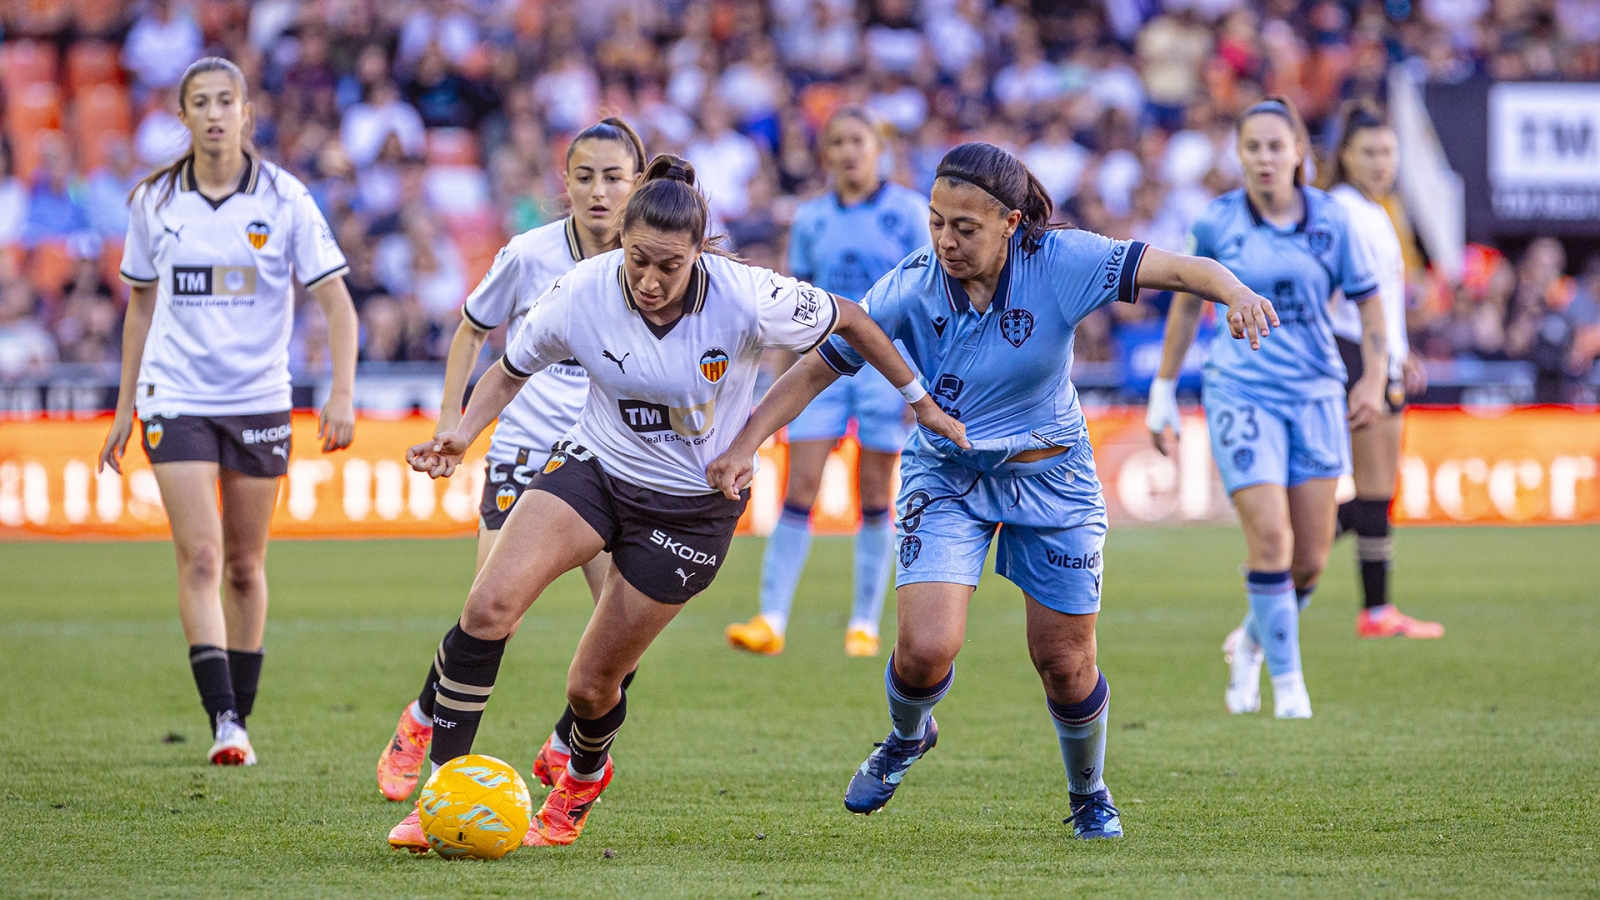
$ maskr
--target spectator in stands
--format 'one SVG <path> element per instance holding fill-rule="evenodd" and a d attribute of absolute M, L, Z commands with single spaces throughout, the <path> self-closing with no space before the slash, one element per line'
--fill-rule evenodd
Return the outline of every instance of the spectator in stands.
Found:
<path fill-rule="evenodd" d="M 384 78 L 371 86 L 366 100 L 353 106 L 345 112 L 341 125 L 340 138 L 353 164 L 361 169 L 377 161 L 386 141 L 393 137 L 396 142 L 396 153 L 407 156 L 421 156 L 425 149 L 425 125 L 418 111 L 401 97 L 400 88 L 392 81 Z"/>
<path fill-rule="evenodd" d="M 28 187 L 15 173 L 10 143 L 0 136 L 0 249 L 20 243 L 28 215 Z"/>
<path fill-rule="evenodd" d="M 35 316 L 35 299 L 27 280 L 14 276 L 0 280 L 0 380 L 11 380 L 26 376 L 41 376 L 47 374 L 50 366 L 59 359 L 54 339 Z"/>
<path fill-rule="evenodd" d="M 164 165 L 176 159 L 189 146 L 189 134 L 176 115 L 177 97 L 175 90 L 165 88 L 150 93 L 146 101 L 146 111 L 136 129 L 134 136 L 134 149 L 137 160 L 149 170 Z M 263 95 L 256 98 L 258 114 Z"/>
<path fill-rule="evenodd" d="M 426 127 L 476 128 L 484 117 L 496 104 L 493 94 L 484 83 L 466 77 L 454 69 L 437 43 L 430 43 L 417 62 L 415 73 L 405 86 L 405 100 L 415 109 Z"/>
<path fill-rule="evenodd" d="M 761 170 L 760 148 L 755 142 L 732 128 L 728 108 L 717 99 L 711 98 L 703 104 L 700 117 L 701 131 L 685 150 L 685 157 L 694 165 L 700 187 L 704 190 L 713 216 L 724 221 L 740 219 L 746 212 L 750 205 L 749 185 Z"/>
<path fill-rule="evenodd" d="M 143 88 L 166 89 L 176 86 L 187 66 L 201 56 L 204 43 L 202 31 L 186 11 L 178 9 L 172 0 L 150 0 L 143 15 L 138 18 L 128 33 L 122 48 L 121 64 Z"/>
<path fill-rule="evenodd" d="M 27 217 L 22 241 L 30 247 L 42 241 L 59 240 L 90 228 L 85 203 L 85 187 L 74 175 L 72 161 L 64 141 L 58 138 L 41 142 L 39 164 L 31 180 Z"/>
<path fill-rule="evenodd" d="M 144 173 L 136 164 L 131 146 L 125 137 L 118 135 L 107 139 L 104 164 L 89 174 L 85 189 L 85 207 L 90 227 L 104 238 L 119 239 L 126 234 L 129 219 L 128 204 L 129 193 Z"/>
<path fill-rule="evenodd" d="M 459 319 L 459 309 L 468 289 L 461 257 L 447 234 L 443 233 L 425 208 L 415 206 L 406 210 L 402 217 L 402 230 L 386 237 L 377 244 L 373 262 L 374 273 L 379 283 L 393 296 L 414 300 L 429 320 L 436 325 L 448 324 L 452 329 Z"/>
<path fill-rule="evenodd" d="M 68 240 L 68 247 L 72 262 L 72 276 L 65 288 L 53 329 L 61 360 L 65 362 L 89 364 L 119 361 L 121 316 L 114 299 L 112 288 L 102 278 L 100 272 L 101 240 L 99 236 L 85 233 Z"/>
<path fill-rule="evenodd" d="M 1506 332 L 1507 356 L 1532 362 L 1536 370 L 1535 403 L 1568 403 L 1574 382 L 1586 374 L 1594 358 L 1592 331 L 1600 324 L 1594 302 L 1581 291 L 1578 280 L 1564 274 L 1567 256 L 1559 241 L 1545 236 L 1530 243 L 1517 270 L 1518 279 Z"/>

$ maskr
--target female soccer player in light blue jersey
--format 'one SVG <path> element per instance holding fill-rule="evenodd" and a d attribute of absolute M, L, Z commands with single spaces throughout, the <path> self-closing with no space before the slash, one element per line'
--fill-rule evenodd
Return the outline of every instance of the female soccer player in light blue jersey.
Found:
<path fill-rule="evenodd" d="M 1306 718 L 1312 715 L 1298 646 L 1298 615 L 1325 567 L 1334 534 L 1336 479 L 1350 471 L 1349 432 L 1380 420 L 1388 365 L 1383 310 L 1374 298 L 1378 284 L 1364 244 L 1352 233 L 1346 211 L 1326 193 L 1304 185 L 1305 129 L 1289 102 L 1271 97 L 1246 110 L 1238 125 L 1238 150 L 1247 186 L 1214 200 L 1192 229 L 1193 253 L 1219 261 L 1254 290 L 1272 298 L 1283 328 L 1260 354 L 1245 354 L 1231 341 L 1215 341 L 1204 375 L 1203 398 L 1213 455 L 1240 518 L 1246 540 L 1248 613 L 1241 630 L 1223 645 L 1232 672 L 1224 700 L 1230 713 L 1256 712 L 1260 704 L 1260 667 L 1264 656 L 1271 675 L 1278 718 Z M 1164 453 L 1163 431 L 1178 424 L 1173 386 L 1182 360 L 1195 335 L 1200 301 L 1180 296 L 1169 314 L 1162 365 L 1152 391 L 1147 423 Z M 1365 377 L 1345 396 L 1345 371 L 1330 323 L 1329 300 L 1337 290 L 1359 305 Z"/>
<path fill-rule="evenodd" d="M 1028 648 L 1042 682 L 1067 768 L 1073 833 L 1083 839 L 1121 836 L 1121 820 L 1102 779 L 1109 689 L 1096 664 L 1095 621 L 1100 606 L 1105 507 L 1076 390 L 1069 379 L 1074 329 L 1085 316 L 1114 301 L 1134 302 L 1140 288 L 1182 290 L 1227 304 L 1232 333 L 1256 346 L 1276 321 L 1271 307 L 1218 264 L 1081 231 L 1051 229 L 1052 203 L 1039 183 L 1019 160 L 992 144 L 968 143 L 950 150 L 939 166 L 928 210 L 932 246 L 914 253 L 878 282 L 863 301 L 874 321 L 906 348 L 940 406 L 965 425 L 972 448 L 966 451 L 919 428 L 905 450 L 898 503 L 897 642 L 884 675 L 893 730 L 851 778 L 844 804 L 855 813 L 872 813 L 889 801 L 908 768 L 935 744 L 939 732 L 931 711 L 952 685 L 954 658 L 963 643 L 967 606 L 998 527 L 997 573 L 1016 583 L 1025 593 Z M 731 448 L 708 469 L 708 480 L 732 496 L 749 478 L 755 449 L 839 375 L 857 372 L 864 361 L 843 343 L 830 340 L 777 381 Z"/>
<path fill-rule="evenodd" d="M 888 514 L 894 465 L 912 427 L 907 403 L 882 375 L 873 370 L 829 386 L 789 426 L 789 475 L 782 515 L 768 540 L 763 560 L 759 614 L 748 622 L 729 625 L 725 637 L 732 647 L 765 655 L 781 653 L 796 586 L 811 549 L 811 511 L 828 456 L 854 418 L 860 447 L 859 484 L 862 521 L 855 543 L 854 601 L 844 643 L 848 656 L 876 656 L 879 651 L 879 626 L 894 535 Z M 789 273 L 837 296 L 859 301 L 878 278 L 926 241 L 920 222 L 926 215 L 927 197 L 881 178 L 880 161 L 884 149 L 879 128 L 869 111 L 848 105 L 834 114 L 823 134 L 823 151 L 833 179 L 833 190 L 800 206 L 790 234 Z"/>

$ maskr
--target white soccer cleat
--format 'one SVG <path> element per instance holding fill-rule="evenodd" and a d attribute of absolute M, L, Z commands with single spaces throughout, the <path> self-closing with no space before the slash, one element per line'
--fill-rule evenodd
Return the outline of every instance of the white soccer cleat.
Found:
<path fill-rule="evenodd" d="M 218 728 L 215 741 L 208 753 L 208 761 L 214 765 L 234 766 L 243 765 L 256 765 L 257 759 L 246 732 L 237 722 L 230 720 L 222 723 Z"/>
<path fill-rule="evenodd" d="M 1225 694 L 1225 705 L 1230 714 L 1256 713 L 1260 708 L 1260 675 L 1264 657 L 1263 649 L 1251 639 L 1242 626 L 1229 633 L 1222 647 L 1224 657 L 1230 669 L 1230 679 Z"/>
<path fill-rule="evenodd" d="M 1312 717 L 1311 703 L 1301 671 L 1272 677 L 1275 700 L 1275 716 L 1280 719 L 1308 719 Z"/>

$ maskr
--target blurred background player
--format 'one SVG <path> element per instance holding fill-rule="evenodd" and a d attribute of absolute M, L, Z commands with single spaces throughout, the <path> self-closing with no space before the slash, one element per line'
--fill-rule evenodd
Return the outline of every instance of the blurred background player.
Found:
<path fill-rule="evenodd" d="M 623 680 L 687 601 L 710 586 L 725 559 L 749 492 L 712 490 L 705 468 L 750 416 L 760 353 L 767 346 L 808 353 L 836 330 L 909 390 L 916 378 L 885 335 L 861 309 L 800 282 L 714 252 L 706 231 L 709 212 L 689 162 L 665 154 L 653 160 L 624 210 L 621 250 L 582 262 L 537 300 L 500 360 L 480 381 L 457 427 L 407 451 L 413 468 L 439 478 L 450 475 L 474 440 L 514 397 L 530 374 L 571 357 L 591 373 L 590 394 L 579 420 L 507 518 L 502 538 L 475 579 L 459 622 L 444 636 L 436 656 L 435 735 L 428 754 L 435 767 L 470 752 L 508 640 L 526 610 L 558 576 L 610 550 L 603 591 L 569 668 L 566 697 L 573 714 L 570 761 L 532 822 L 523 843 L 533 846 L 565 845 L 577 839 L 614 770 L 609 751 L 627 715 Z M 415 809 L 388 834 L 391 848 L 427 851 Z M 958 438 L 962 429 L 922 393 L 918 416 Z"/>
<path fill-rule="evenodd" d="M 832 384 L 788 426 L 788 482 L 782 513 L 767 541 L 762 566 L 759 614 L 748 622 L 729 625 L 724 635 L 732 647 L 768 656 L 781 653 L 796 586 L 811 551 L 810 519 L 826 462 L 853 418 L 860 447 L 859 474 L 861 525 L 855 541 L 854 600 L 844 642 L 849 656 L 876 656 L 879 650 L 879 628 L 894 534 L 888 514 L 894 468 L 911 427 L 911 413 L 901 395 L 875 370 Z M 845 106 L 831 117 L 822 137 L 823 157 L 833 180 L 832 190 L 803 204 L 796 213 L 789 240 L 789 273 L 840 297 L 860 302 L 877 279 L 925 242 L 926 197 L 885 179 L 883 127 L 863 107 Z"/>
<path fill-rule="evenodd" d="M 326 221 L 300 180 L 261 158 L 249 139 L 254 120 L 244 78 L 233 62 L 209 56 L 187 66 L 178 85 L 179 117 L 191 136 L 188 153 L 138 182 L 130 197 L 131 214 L 120 272 L 133 291 L 124 326 L 121 378 L 115 417 L 98 462 L 118 471 L 136 412 L 143 425 L 143 441 L 170 524 L 177 558 L 179 607 L 191 668 L 215 737 L 207 759 L 218 765 L 252 765 L 257 760 L 244 726 L 256 699 L 268 602 L 265 561 L 269 525 L 291 446 L 291 395 L 288 348 L 294 317 L 293 278 L 313 294 L 327 321 L 334 380 L 317 430 L 324 453 L 347 447 L 353 438 L 357 319 L 342 277 L 349 269 Z"/>
<path fill-rule="evenodd" d="M 1268 329 L 1271 307 L 1219 265 L 1083 231 L 1050 227 L 1053 205 L 1037 178 L 1017 159 L 994 145 L 974 142 L 956 146 L 940 161 L 929 207 L 932 248 L 907 259 L 876 284 L 862 303 L 887 334 L 908 348 L 942 408 L 959 412 L 973 446 L 965 450 L 920 429 L 907 447 L 898 510 L 897 643 L 884 674 L 892 730 L 856 771 L 844 796 L 847 810 L 868 815 L 889 802 L 910 766 L 935 746 L 939 732 L 931 711 L 953 685 L 955 658 L 964 641 L 968 605 L 998 527 L 997 572 L 1024 591 L 1028 651 L 1042 682 L 1066 767 L 1073 834 L 1080 839 L 1120 838 L 1123 826 L 1103 778 L 1109 686 L 1096 661 L 1095 625 L 1100 605 L 1106 510 L 1077 390 L 1070 379 L 1074 330 L 1087 315 L 1114 302 L 1134 303 L 1141 288 L 1187 291 L 1228 304 L 1232 332 L 1257 344 Z M 831 340 L 777 381 L 733 446 L 708 474 L 727 490 L 745 482 L 754 450 L 840 374 L 856 374 L 864 363 L 849 347 Z"/>
<path fill-rule="evenodd" d="M 588 127 L 574 137 L 566 152 L 565 180 L 572 214 L 516 236 L 499 252 L 489 272 L 464 302 L 461 322 L 452 340 L 436 434 L 454 431 L 460 420 L 463 398 L 477 360 L 490 331 L 504 323 L 513 334 L 535 300 L 580 261 L 620 247 L 620 210 L 641 176 L 646 158 L 642 141 L 627 123 L 613 116 Z M 567 359 L 533 375 L 499 418 L 487 452 L 476 567 L 481 570 L 510 511 L 549 456 L 552 448 L 576 423 L 588 394 L 589 374 L 575 362 Z M 432 732 L 437 665 L 430 669 L 420 696 L 403 711 L 393 736 L 377 762 L 379 790 L 390 800 L 403 801 L 414 791 Z M 571 751 L 566 741 L 572 714 L 566 711 L 535 759 L 533 774 L 545 785 L 553 784 Z M 581 568 L 597 603 L 610 556 L 603 551 Z"/>
<path fill-rule="evenodd" d="M 1223 647 L 1231 672 L 1225 700 L 1230 713 L 1258 711 L 1263 654 L 1271 673 L 1278 718 L 1310 718 L 1312 711 L 1300 664 L 1297 618 L 1325 567 L 1334 534 L 1337 480 L 1349 471 L 1349 431 L 1367 428 L 1379 419 L 1387 377 L 1387 342 L 1382 305 L 1370 302 L 1378 288 L 1366 248 L 1353 231 L 1343 207 L 1325 193 L 1303 183 L 1308 140 L 1298 114 L 1290 103 L 1274 96 L 1247 109 L 1238 124 L 1238 151 L 1247 186 L 1213 200 L 1191 230 L 1193 253 L 1220 261 L 1254 291 L 1271 298 L 1282 327 L 1260 354 L 1245 354 L 1235 342 L 1215 341 L 1205 370 L 1203 398 L 1213 455 L 1240 519 L 1247 545 L 1247 616 Z M 1198 297 L 1178 296 L 1169 312 L 1160 371 L 1152 389 L 1147 421 L 1158 449 L 1165 453 L 1165 428 L 1178 428 L 1175 386 L 1181 362 L 1194 338 L 1200 311 Z M 1328 300 L 1336 289 L 1359 307 L 1365 377 L 1350 390 L 1347 414 L 1344 367 L 1334 342 Z"/>
<path fill-rule="evenodd" d="M 1372 104 L 1359 102 L 1351 104 L 1342 118 L 1339 142 L 1325 180 L 1330 194 L 1346 211 L 1352 229 L 1363 238 L 1371 255 L 1388 337 L 1386 379 L 1381 416 L 1368 427 L 1351 431 L 1352 463 L 1356 495 L 1339 506 L 1337 534 L 1355 533 L 1364 606 L 1356 621 L 1356 633 L 1363 638 L 1393 637 L 1438 638 L 1445 634 L 1441 623 L 1417 620 L 1400 612 L 1388 599 L 1392 553 L 1390 509 L 1399 463 L 1406 396 L 1426 389 L 1426 373 L 1411 353 L 1406 329 L 1405 268 L 1402 246 L 1392 216 L 1405 215 L 1394 192 L 1400 156 L 1396 134 Z M 1353 391 L 1364 375 L 1360 317 L 1355 305 L 1340 299 L 1333 305 L 1332 327 L 1347 374 L 1347 390 Z"/>

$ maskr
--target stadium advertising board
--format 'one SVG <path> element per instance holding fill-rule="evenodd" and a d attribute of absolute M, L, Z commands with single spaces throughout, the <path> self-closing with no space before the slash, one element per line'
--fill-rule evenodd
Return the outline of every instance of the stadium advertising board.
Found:
<path fill-rule="evenodd" d="M 1394 513 L 1397 521 L 1429 524 L 1600 523 L 1600 416 L 1559 408 L 1532 408 L 1488 418 L 1456 410 L 1410 410 Z M 427 420 L 362 420 L 352 449 L 325 457 L 314 444 L 315 417 L 296 415 L 296 440 L 273 522 L 275 536 L 319 538 L 462 536 L 475 532 L 484 477 L 481 457 L 469 459 L 458 477 L 436 482 L 403 463 L 404 448 L 430 432 Z M 139 447 L 130 445 L 122 474 L 93 471 L 108 420 L 8 422 L 0 430 L 0 539 L 168 538 L 167 525 L 152 473 Z M 1226 520 L 1232 513 L 1212 463 L 1203 417 L 1189 415 L 1178 451 L 1169 459 L 1152 449 L 1139 409 L 1101 411 L 1090 416 L 1091 433 L 1113 523 Z M 854 490 L 857 447 L 847 439 L 827 465 L 815 514 L 820 533 L 853 532 L 860 511 Z M 785 467 L 785 446 L 775 440 L 766 445 L 741 534 L 767 534 L 780 513 Z"/>

